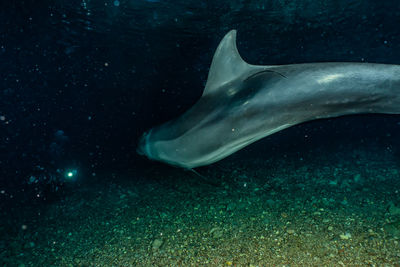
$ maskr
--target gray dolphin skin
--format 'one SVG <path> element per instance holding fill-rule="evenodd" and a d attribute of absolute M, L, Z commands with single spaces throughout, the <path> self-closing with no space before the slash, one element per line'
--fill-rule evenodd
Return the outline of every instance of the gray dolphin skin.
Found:
<path fill-rule="evenodd" d="M 181 116 L 152 129 L 143 135 L 139 142 L 137 152 L 146 156 L 150 159 L 189 169 L 214 163 L 228 156 L 246 146 L 262 138 L 294 125 L 311 120 L 335 117 L 349 114 L 376 113 L 400 114 L 400 65 L 361 63 L 315 63 L 269 66 L 250 65 L 241 58 L 236 47 L 236 31 L 232 30 L 221 41 L 214 55 L 204 91 L 198 102 Z"/>

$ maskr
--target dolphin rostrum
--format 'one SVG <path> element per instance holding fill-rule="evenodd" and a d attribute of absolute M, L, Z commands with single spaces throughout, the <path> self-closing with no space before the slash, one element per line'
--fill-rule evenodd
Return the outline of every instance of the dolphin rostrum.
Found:
<path fill-rule="evenodd" d="M 232 30 L 221 41 L 214 55 L 203 94 L 197 103 L 180 117 L 152 129 L 141 137 L 137 151 L 151 159 L 186 168 L 191 168 L 211 164 L 224 158 L 244 147 L 262 138 L 294 125 L 307 121 L 323 118 L 335 117 L 349 114 L 374 113 L 400 114 L 400 65 L 360 63 L 315 63 L 267 66 L 251 65 L 245 62 L 238 53 L 236 42 L 236 31 Z"/>

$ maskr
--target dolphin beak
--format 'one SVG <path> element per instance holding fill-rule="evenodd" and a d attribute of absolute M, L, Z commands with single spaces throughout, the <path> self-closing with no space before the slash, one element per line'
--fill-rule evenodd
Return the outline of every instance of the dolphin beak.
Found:
<path fill-rule="evenodd" d="M 146 156 L 150 158 L 149 147 L 149 137 L 151 133 L 151 130 L 149 133 L 145 132 L 139 140 L 138 145 L 136 151 L 139 155 L 143 155 Z"/>

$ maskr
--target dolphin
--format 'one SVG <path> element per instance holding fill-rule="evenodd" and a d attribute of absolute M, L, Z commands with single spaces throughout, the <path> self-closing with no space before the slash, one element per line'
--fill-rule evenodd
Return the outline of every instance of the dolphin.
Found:
<path fill-rule="evenodd" d="M 230 155 L 248 145 L 262 138 L 292 126 L 311 120 L 335 117 L 351 114 L 372 113 L 400 114 L 400 65 L 340 62 L 294 64 L 286 65 L 269 65 L 265 66 L 248 64 L 240 57 L 236 44 L 236 30 L 231 30 L 221 41 L 214 55 L 203 94 L 196 104 L 178 118 L 151 129 L 140 138 L 137 150 L 139 154 L 146 156 L 150 159 L 189 169 L 214 163 Z"/>

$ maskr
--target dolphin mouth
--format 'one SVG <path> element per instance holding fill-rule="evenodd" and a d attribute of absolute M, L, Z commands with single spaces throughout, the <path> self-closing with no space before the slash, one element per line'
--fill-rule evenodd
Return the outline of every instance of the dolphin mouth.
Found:
<path fill-rule="evenodd" d="M 149 140 L 152 130 L 148 131 L 150 132 L 145 132 L 141 137 L 139 140 L 138 145 L 136 151 L 139 155 L 143 156 L 147 156 L 148 158 L 152 158 L 151 155 L 149 144 Z"/>

